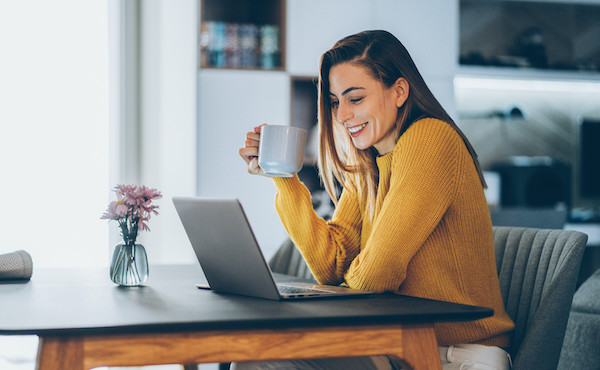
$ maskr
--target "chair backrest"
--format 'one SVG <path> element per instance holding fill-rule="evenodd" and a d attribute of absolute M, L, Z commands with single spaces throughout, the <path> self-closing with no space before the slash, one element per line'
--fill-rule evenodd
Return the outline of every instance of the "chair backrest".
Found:
<path fill-rule="evenodd" d="M 269 261 L 268 263 L 272 271 L 271 272 L 300 277 L 311 280 L 316 281 L 313 275 L 303 257 L 289 237 L 278 249 Z"/>
<path fill-rule="evenodd" d="M 515 369 L 555 369 L 559 359 L 564 335 L 581 262 L 588 235 L 576 231 L 494 226 L 495 255 L 501 291 L 507 313 L 515 323 L 515 329 L 512 334 L 510 351 Z"/>
<path fill-rule="evenodd" d="M 513 208 L 499 208 L 491 210 L 490 214 L 493 226 L 501 226 L 522 227 L 533 228 L 556 229 L 563 229 L 567 221 L 568 213 L 566 208 L 528 208 L 517 207 Z"/>

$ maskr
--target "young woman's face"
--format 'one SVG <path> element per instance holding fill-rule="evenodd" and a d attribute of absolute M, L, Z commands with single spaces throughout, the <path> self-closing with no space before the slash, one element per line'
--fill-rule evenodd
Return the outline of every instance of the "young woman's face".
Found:
<path fill-rule="evenodd" d="M 342 63 L 331 67 L 329 74 L 329 82 L 330 90 L 329 95 L 334 119 L 345 127 L 357 149 L 364 150 L 373 146 L 381 156 L 394 150 L 396 141 L 393 133 L 398 113 L 398 108 L 402 106 L 408 96 L 408 85 L 402 77 L 390 88 L 386 88 L 380 81 L 373 78 L 364 67 L 348 63 Z"/>

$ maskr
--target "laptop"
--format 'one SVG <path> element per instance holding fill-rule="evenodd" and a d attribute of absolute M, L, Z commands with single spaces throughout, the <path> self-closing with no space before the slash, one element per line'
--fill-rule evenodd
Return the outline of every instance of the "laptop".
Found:
<path fill-rule="evenodd" d="M 275 300 L 313 298 L 372 294 L 372 292 L 351 289 L 345 287 L 293 282 L 277 283 L 262 253 L 240 202 L 236 199 L 199 198 L 191 197 L 173 197 L 173 202 L 210 287 L 214 291 Z"/>

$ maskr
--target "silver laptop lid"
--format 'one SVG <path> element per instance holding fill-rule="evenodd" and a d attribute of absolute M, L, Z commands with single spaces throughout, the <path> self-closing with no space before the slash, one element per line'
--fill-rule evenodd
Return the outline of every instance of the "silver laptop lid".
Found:
<path fill-rule="evenodd" d="M 281 299 L 269 267 L 263 256 L 241 205 L 237 199 L 196 198 L 188 197 L 174 197 L 173 201 L 177 211 L 210 287 L 215 291 L 273 299 Z"/>

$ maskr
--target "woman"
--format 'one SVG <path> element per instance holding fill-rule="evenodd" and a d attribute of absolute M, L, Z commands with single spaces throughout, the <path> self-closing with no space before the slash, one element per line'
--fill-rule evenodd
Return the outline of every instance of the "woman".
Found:
<path fill-rule="evenodd" d="M 493 317 L 470 322 L 438 323 L 435 328 L 444 368 L 470 368 L 509 368 L 508 355 L 501 349 L 509 346 L 508 332 L 515 326 L 504 310 L 496 272 L 492 227 L 484 193 L 485 182 L 475 153 L 467 139 L 431 93 L 403 45 L 387 31 L 366 31 L 342 39 L 321 57 L 319 85 L 320 173 L 326 189 L 337 206 L 331 221 L 320 219 L 312 210 L 309 192 L 297 177 L 273 179 L 277 188 L 276 209 L 293 242 L 301 252 L 318 281 L 325 284 L 345 284 L 353 288 L 382 292 L 390 292 L 432 299 L 494 308 Z M 260 126 L 247 134 L 245 147 L 239 150 L 251 174 L 265 174 L 257 165 Z M 340 368 L 320 360 L 279 363 L 274 368 Z M 390 368 L 390 361 L 381 361 L 382 357 L 364 358 L 355 368 Z M 257 368 L 272 368 L 264 364 L 252 364 Z M 338 183 L 342 190 L 339 198 L 336 189 Z"/>

